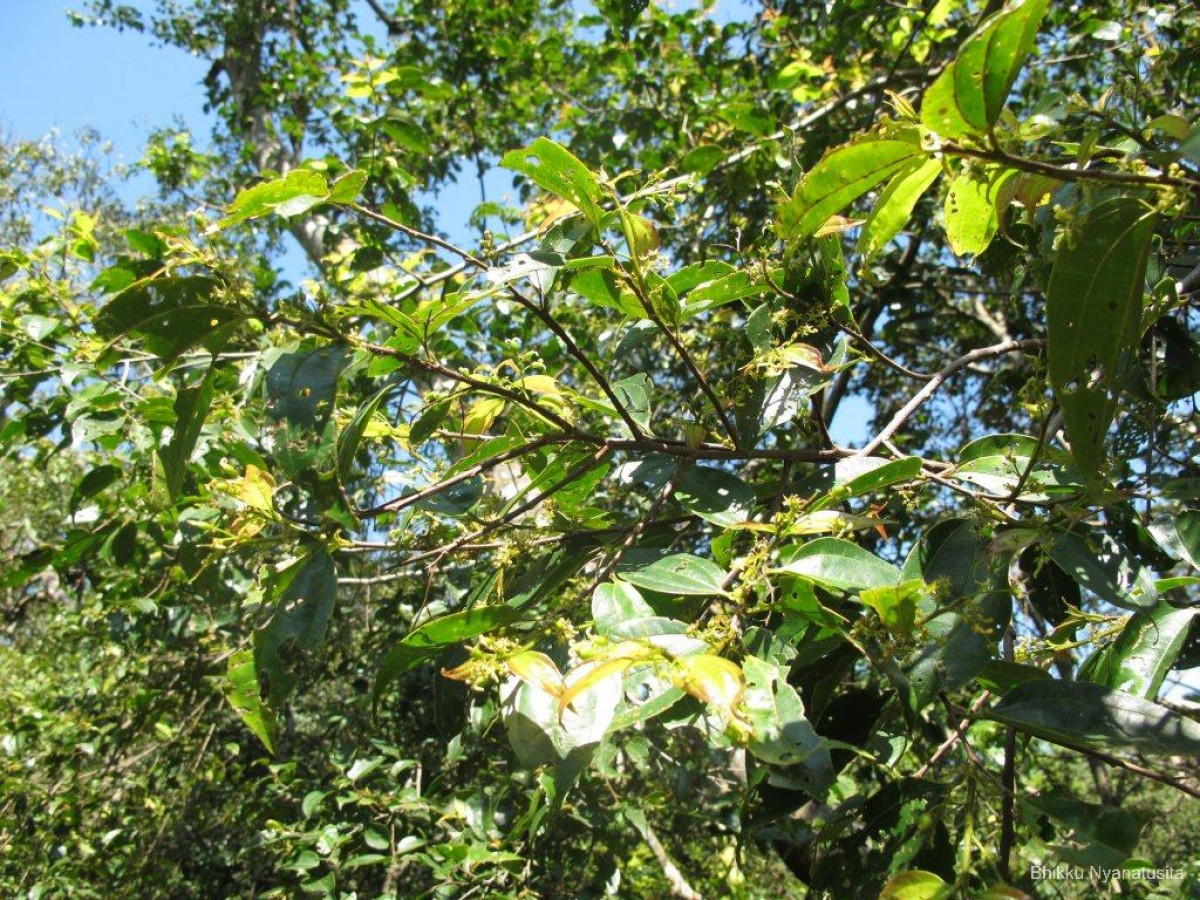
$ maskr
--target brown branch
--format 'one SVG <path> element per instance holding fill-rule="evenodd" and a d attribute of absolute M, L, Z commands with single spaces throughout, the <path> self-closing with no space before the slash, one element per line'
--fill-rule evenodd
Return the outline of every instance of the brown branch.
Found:
<path fill-rule="evenodd" d="M 942 151 L 951 155 L 991 162 L 1028 172 L 1045 175 L 1059 180 L 1071 182 L 1092 180 L 1105 183 L 1135 187 L 1166 188 L 1171 187 L 1183 188 L 1200 194 L 1200 182 L 1194 179 L 1164 175 L 1148 175 L 1093 169 L 1072 169 L 1037 160 L 1013 156 L 999 149 L 981 150 L 966 147 L 953 142 L 942 143 Z"/>
<path fill-rule="evenodd" d="M 900 409 L 878 435 L 858 451 L 858 455 L 870 455 L 892 437 L 922 405 L 928 401 L 951 375 L 979 360 L 1002 355 L 1021 349 L 1044 345 L 1043 339 L 1026 339 L 1028 340 L 1008 341 L 971 351 L 955 359 L 930 378 L 911 400 Z"/>

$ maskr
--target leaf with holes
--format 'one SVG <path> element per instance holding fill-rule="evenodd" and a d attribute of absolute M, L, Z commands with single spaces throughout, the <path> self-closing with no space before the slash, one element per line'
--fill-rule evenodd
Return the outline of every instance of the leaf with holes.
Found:
<path fill-rule="evenodd" d="M 1146 268 L 1157 217 L 1138 199 L 1123 197 L 1104 202 L 1085 213 L 1077 229 L 1064 236 L 1047 287 L 1048 370 L 1050 382 L 1059 401 L 1073 455 L 1081 471 L 1089 478 L 1097 477 L 1104 459 L 1104 440 L 1116 410 L 1116 398 L 1130 364 L 1129 352 L 1140 336 Z"/>
<path fill-rule="evenodd" d="M 594 174 L 577 158 L 562 146 L 545 137 L 538 137 L 526 149 L 510 151 L 501 158 L 500 165 L 524 175 L 544 190 L 575 205 L 595 227 L 599 227 L 603 211 L 600 204 L 604 194 Z"/>

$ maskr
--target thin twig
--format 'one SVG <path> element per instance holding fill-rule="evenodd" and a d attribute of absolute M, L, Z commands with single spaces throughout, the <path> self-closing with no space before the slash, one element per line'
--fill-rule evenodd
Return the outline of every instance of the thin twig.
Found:
<path fill-rule="evenodd" d="M 923 404 L 928 401 L 949 377 L 961 369 L 979 360 L 1002 355 L 1025 348 L 1040 346 L 1045 342 L 1041 339 L 1026 339 L 1028 340 L 1008 341 L 971 351 L 959 357 L 944 367 L 931 378 L 927 382 L 908 403 L 898 411 L 880 433 L 856 453 L 863 456 L 870 455 L 894 435 Z"/>

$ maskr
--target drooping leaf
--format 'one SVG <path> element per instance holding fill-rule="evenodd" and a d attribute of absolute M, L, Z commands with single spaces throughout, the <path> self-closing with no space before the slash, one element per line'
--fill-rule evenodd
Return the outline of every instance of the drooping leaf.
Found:
<path fill-rule="evenodd" d="M 1083 587 L 1091 591 L 1103 600 L 1121 607 L 1133 610 L 1153 608 L 1158 600 L 1153 576 L 1135 557 L 1106 534 L 1100 533 L 1085 534 L 1059 533 L 1051 538 L 1047 550 L 1049 556 L 1059 567 Z"/>
<path fill-rule="evenodd" d="M 987 713 L 988 717 L 1040 738 L 1069 747 L 1084 747 L 1107 751 L 1135 750 L 1145 754 L 1195 756 L 1200 753 L 1200 725 L 1163 706 L 1129 694 L 1091 683 L 1053 680 L 1028 682 L 1017 687 Z"/>
<path fill-rule="evenodd" d="M 802 179 L 791 199 L 780 208 L 777 229 L 781 237 L 791 242 L 812 236 L 828 218 L 886 179 L 925 155 L 915 140 L 882 139 L 870 137 L 835 149 L 826 154 Z"/>
<path fill-rule="evenodd" d="M 1014 170 L 972 170 L 959 173 L 951 182 L 946 195 L 944 213 L 947 238 L 954 253 L 960 256 L 970 255 L 976 256 L 987 249 L 996 233 L 1003 211 L 998 205 L 1003 195 L 1002 188 L 1006 180 L 1015 174 Z"/>
<path fill-rule="evenodd" d="M 1131 616 L 1124 629 L 1114 642 L 1098 651 L 1097 663 L 1086 665 L 1091 680 L 1148 700 L 1155 700 L 1166 676 L 1179 655 L 1198 609 L 1178 609 L 1161 600 L 1154 608 L 1138 612 Z"/>
<path fill-rule="evenodd" d="M 907 224 L 917 203 L 943 170 L 939 159 L 914 159 L 893 176 L 891 180 L 881 193 L 860 233 L 857 251 L 863 258 L 863 264 L 869 263 Z"/>
<path fill-rule="evenodd" d="M 274 452 L 287 476 L 295 478 L 311 469 L 321 473 L 331 471 L 335 463 L 335 424 L 333 418 L 337 381 L 345 362 L 346 349 L 339 345 L 286 353 L 277 360 L 267 373 L 268 414 L 273 423 L 271 430 Z"/>
<path fill-rule="evenodd" d="M 778 666 L 754 656 L 744 658 L 745 687 L 743 706 L 751 731 L 748 748 L 758 758 L 768 763 L 783 766 L 800 766 L 806 791 L 816 798 L 824 796 L 834 778 L 828 749 L 805 716 L 804 705 L 797 691 L 786 681 L 785 672 Z"/>
<path fill-rule="evenodd" d="M 277 740 L 277 722 L 273 711 L 262 702 L 254 652 L 247 648 L 231 655 L 227 665 L 227 680 L 225 694 L 228 701 L 244 722 L 259 739 L 270 753 L 274 754 Z"/>
<path fill-rule="evenodd" d="M 269 705 L 278 710 L 295 685 L 295 677 L 285 658 L 294 649 L 311 652 L 317 650 L 324 641 L 328 621 L 333 611 L 336 589 L 336 579 L 333 561 L 324 547 L 316 547 L 300 562 L 284 589 L 275 601 L 275 613 L 267 625 L 255 635 L 253 655 L 256 672 L 267 677 Z"/>
<path fill-rule="evenodd" d="M 1124 197 L 1103 202 L 1086 213 L 1058 250 L 1047 290 L 1048 369 L 1050 382 L 1059 401 L 1073 455 L 1081 471 L 1088 477 L 1097 477 L 1103 463 L 1105 438 L 1116 409 L 1116 397 L 1129 366 L 1128 353 L 1140 336 L 1146 266 L 1157 217 L 1140 200 Z"/>
<path fill-rule="evenodd" d="M 361 405 L 345 428 L 337 436 L 337 465 L 339 478 L 344 481 L 350 477 L 355 457 L 364 434 L 374 414 L 396 388 L 396 384 L 386 384 Z"/>
<path fill-rule="evenodd" d="M 926 92 L 921 105 L 921 123 L 945 139 L 985 136 L 998 119 L 1019 72 L 1033 47 L 1037 30 L 1050 0 L 1026 0 L 1008 7 L 986 21 L 961 47 L 953 63 L 946 67 Z"/>
<path fill-rule="evenodd" d="M 198 441 L 214 396 L 214 383 L 217 370 L 214 366 L 208 370 L 199 385 L 192 387 L 180 387 L 172 407 L 176 417 L 172 436 L 167 445 L 159 450 L 158 455 L 163 471 L 167 493 L 172 499 L 178 495 L 182 486 L 186 468 Z"/>

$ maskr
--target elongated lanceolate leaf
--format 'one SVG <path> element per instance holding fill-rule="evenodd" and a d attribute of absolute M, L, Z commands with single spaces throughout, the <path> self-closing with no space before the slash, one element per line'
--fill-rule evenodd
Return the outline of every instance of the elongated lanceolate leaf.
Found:
<path fill-rule="evenodd" d="M 1032 48 L 1039 24 L 1049 4 L 1049 0 L 1026 0 L 1008 8 L 988 20 L 961 48 L 954 62 L 943 71 L 925 94 L 921 109 L 922 124 L 943 138 L 952 139 L 985 135 L 997 120 L 1019 72 Z"/>
<path fill-rule="evenodd" d="M 1091 683 L 1053 680 L 1028 682 L 1017 687 L 986 716 L 1043 739 L 1066 746 L 1093 748 L 1106 751 L 1133 749 L 1146 754 L 1195 756 L 1200 754 L 1200 724 L 1185 718 L 1163 706 L 1126 693 Z"/>
<path fill-rule="evenodd" d="M 879 254 L 883 249 L 907 225 L 916 204 L 942 171 L 942 163 L 936 159 L 914 159 L 894 175 L 879 197 L 862 229 L 856 251 L 861 254 L 864 264 Z"/>
<path fill-rule="evenodd" d="M 1114 198 L 1089 211 L 1058 252 L 1047 290 L 1048 366 L 1050 381 L 1060 403 L 1073 455 L 1082 472 L 1089 477 L 1097 476 L 1104 457 L 1103 444 L 1116 409 L 1116 396 L 1129 363 L 1127 357 L 1140 335 L 1146 265 L 1157 217 L 1140 201 L 1133 198 Z"/>
<path fill-rule="evenodd" d="M 803 178 L 791 199 L 780 208 L 778 232 L 786 240 L 799 240 L 811 236 L 832 215 L 891 176 L 925 155 L 916 141 L 872 138 L 837 148 L 824 156 Z"/>

